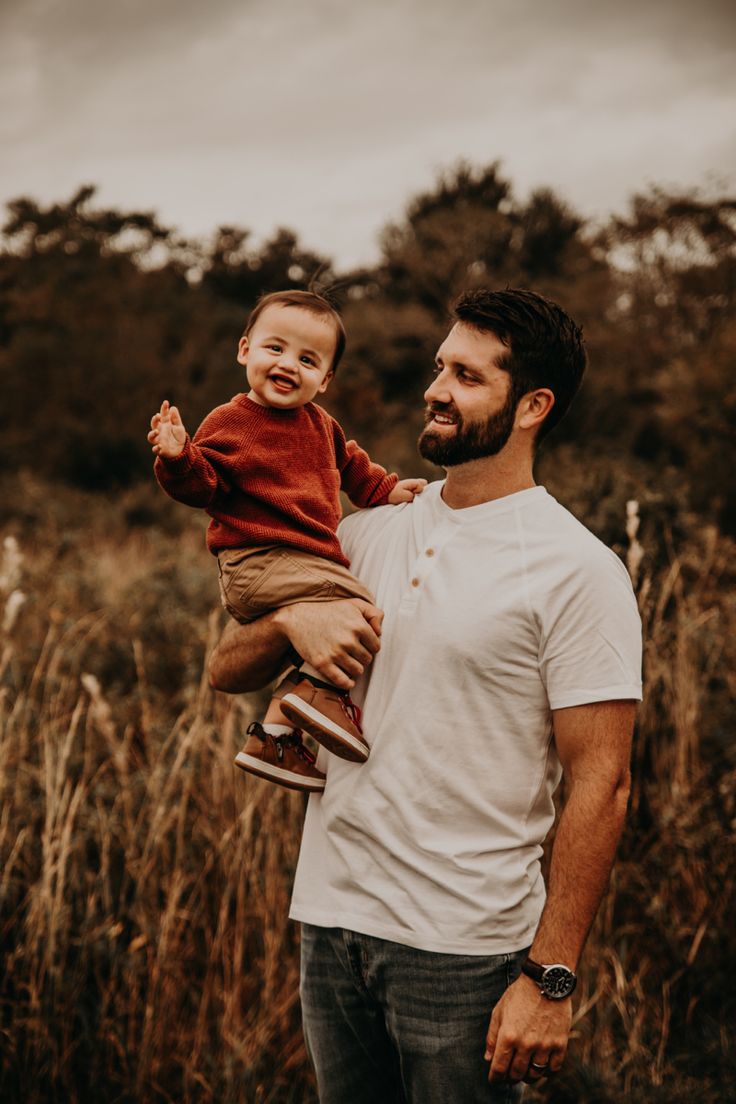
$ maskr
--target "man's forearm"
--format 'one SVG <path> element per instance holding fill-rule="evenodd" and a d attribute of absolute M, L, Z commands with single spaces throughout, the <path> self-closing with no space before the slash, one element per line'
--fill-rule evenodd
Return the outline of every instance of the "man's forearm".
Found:
<path fill-rule="evenodd" d="M 276 613 L 272 613 L 244 626 L 231 621 L 227 626 L 209 661 L 209 684 L 215 689 L 229 693 L 244 693 L 258 690 L 272 682 L 286 665 L 290 649 L 290 642 L 279 622 Z"/>
<path fill-rule="evenodd" d="M 595 785 L 584 782 L 573 785 L 560 819 L 552 851 L 547 899 L 529 956 L 537 962 L 560 962 L 574 969 L 580 957 L 589 931 L 606 888 L 625 818 L 629 789 L 627 777 L 614 784 L 606 785 L 597 780 Z"/>
<path fill-rule="evenodd" d="M 633 701 L 608 701 L 554 710 L 553 716 L 554 739 L 569 791 L 560 820 L 552 852 L 547 901 L 529 955 L 540 964 L 560 963 L 575 969 L 605 889 L 625 817 L 629 788 L 629 758 L 635 710 Z M 509 988 L 494 1009 L 488 1031 L 486 1056 L 490 1063 L 489 1080 L 536 1080 L 541 1070 L 559 1071 L 566 1053 L 572 1016 L 571 997 L 551 1002 L 541 994 L 535 982 L 523 973 Z"/>
<path fill-rule="evenodd" d="M 594 789 L 581 784 L 571 794 L 561 817 L 554 843 L 547 900 L 530 953 L 532 960 L 544 964 L 560 963 L 575 970 L 591 924 L 606 886 L 625 813 L 627 784 L 599 785 Z M 490 1063 L 489 1080 L 537 1080 L 540 1069 L 556 1073 L 564 1061 L 572 1019 L 571 997 L 554 1002 L 542 996 L 535 982 L 523 974 L 509 988 L 494 1009 L 489 1026 L 485 1056 Z"/>

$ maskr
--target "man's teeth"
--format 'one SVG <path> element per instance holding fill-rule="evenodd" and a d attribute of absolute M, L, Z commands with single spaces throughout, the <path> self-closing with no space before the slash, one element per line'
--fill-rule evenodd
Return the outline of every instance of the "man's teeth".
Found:
<path fill-rule="evenodd" d="M 455 424 L 455 420 L 447 416 L 441 414 L 435 413 L 433 417 L 435 422 L 442 424 L 451 425 Z"/>

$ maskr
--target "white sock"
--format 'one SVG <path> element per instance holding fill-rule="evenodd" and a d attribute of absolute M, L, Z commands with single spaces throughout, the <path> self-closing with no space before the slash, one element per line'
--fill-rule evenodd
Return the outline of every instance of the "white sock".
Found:
<path fill-rule="evenodd" d="M 275 690 L 275 695 L 279 693 L 282 689 L 285 693 L 290 685 L 296 685 L 300 679 L 299 669 L 293 666 L 285 672 L 277 684 Z"/>
<path fill-rule="evenodd" d="M 293 726 L 286 725 L 278 723 L 273 722 L 269 723 L 264 723 L 262 726 L 263 730 L 268 734 L 276 736 L 281 736 L 291 734 L 294 730 Z"/>
<path fill-rule="evenodd" d="M 305 662 L 300 666 L 299 672 L 301 676 L 311 676 L 321 682 L 325 682 L 326 681 L 322 675 L 312 666 L 309 663 Z"/>

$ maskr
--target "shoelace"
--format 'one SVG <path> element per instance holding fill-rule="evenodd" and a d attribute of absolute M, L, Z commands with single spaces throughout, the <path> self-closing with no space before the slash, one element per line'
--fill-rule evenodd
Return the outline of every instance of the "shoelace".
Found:
<path fill-rule="evenodd" d="M 316 757 L 306 746 L 303 742 L 301 730 L 295 730 L 291 734 L 278 737 L 273 737 L 277 747 L 277 754 L 280 760 L 283 758 L 283 749 L 291 747 L 296 753 L 301 758 L 311 766 L 316 762 Z"/>
<path fill-rule="evenodd" d="M 360 708 L 353 701 L 347 693 L 340 694 L 341 706 L 348 717 L 358 730 L 362 733 L 361 721 L 362 715 Z"/>
<path fill-rule="evenodd" d="M 301 730 L 295 729 L 292 733 L 280 736 L 272 736 L 276 748 L 277 758 L 283 760 L 285 748 L 293 748 L 297 755 L 310 765 L 315 765 L 316 757 L 303 743 Z M 255 734 L 264 745 L 269 736 L 259 722 L 252 722 L 247 731 L 247 735 Z"/>

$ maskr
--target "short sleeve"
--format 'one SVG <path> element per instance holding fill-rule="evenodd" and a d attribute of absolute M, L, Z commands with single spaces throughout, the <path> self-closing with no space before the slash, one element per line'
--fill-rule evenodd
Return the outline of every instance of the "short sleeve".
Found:
<path fill-rule="evenodd" d="M 565 575 L 545 598 L 545 608 L 541 613 L 542 631 L 539 655 L 539 669 L 552 710 L 601 701 L 628 699 L 640 700 L 642 696 L 641 666 L 642 660 L 641 622 L 633 589 L 625 567 L 613 552 L 605 549 Z"/>

